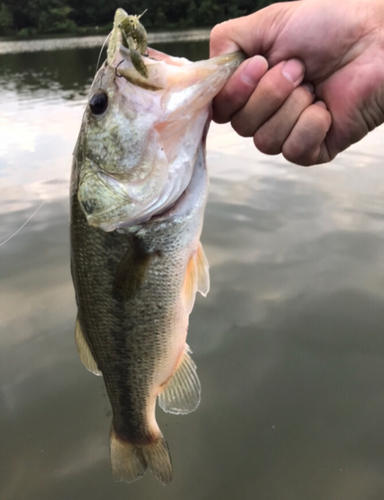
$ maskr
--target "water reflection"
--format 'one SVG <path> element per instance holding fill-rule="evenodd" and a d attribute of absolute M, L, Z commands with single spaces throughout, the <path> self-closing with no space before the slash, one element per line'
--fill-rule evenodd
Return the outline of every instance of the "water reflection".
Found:
<path fill-rule="evenodd" d="M 0 53 L 2 64 L 0 75 L 0 84 L 3 90 L 13 92 L 18 100 L 39 101 L 43 104 L 52 99 L 57 100 L 61 99 L 76 100 L 84 98 L 87 94 L 96 70 L 96 66 L 102 42 L 100 39 L 96 46 L 86 47 L 82 46 L 70 49 L 54 50 L 47 41 L 42 41 L 49 50 L 42 51 L 7 53 L 1 56 L 1 48 L 5 43 L 0 41 Z M 156 49 L 170 53 L 176 56 L 184 56 L 191 60 L 196 60 L 202 58 L 208 58 L 208 46 L 206 41 L 192 41 L 188 44 L 176 41 L 171 43 L 159 42 L 153 45 Z"/>
<path fill-rule="evenodd" d="M 380 128 L 330 165 L 309 169 L 298 168 L 277 157 L 269 158 L 257 153 L 250 142 L 236 136 L 228 126 L 212 125 L 208 141 L 208 159 L 211 187 L 202 240 L 211 265 L 212 290 L 206 299 L 198 298 L 191 320 L 189 339 L 203 386 L 202 402 L 198 411 L 186 417 L 158 414 L 160 424 L 170 444 L 175 468 L 174 482 L 163 489 L 151 475 L 132 485 L 117 484 L 111 479 L 108 449 L 110 410 L 102 381 L 83 370 L 72 338 L 76 313 L 69 269 L 68 224 L 68 183 L 72 149 L 76 140 L 88 85 L 92 78 L 98 50 L 85 48 L 65 57 L 65 49 L 46 58 L 48 53 L 2 56 L 0 83 L 8 86 L 2 96 L 0 167 L 0 238 L 5 238 L 25 221 L 43 199 L 46 203 L 20 234 L 1 248 L 0 331 L 0 439 L 1 443 L 0 494 L 1 500 L 99 499 L 158 499 L 235 498 L 273 500 L 382 500 L 384 493 L 383 466 L 384 342 L 382 332 L 384 303 L 384 183 L 382 165 L 383 132 Z M 206 44 L 200 56 L 205 58 Z"/>

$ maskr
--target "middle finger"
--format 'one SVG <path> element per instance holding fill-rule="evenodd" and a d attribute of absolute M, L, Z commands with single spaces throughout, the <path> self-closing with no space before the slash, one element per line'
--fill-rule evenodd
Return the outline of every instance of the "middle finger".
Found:
<path fill-rule="evenodd" d="M 257 129 L 273 115 L 285 101 L 292 92 L 302 81 L 304 77 L 304 65 L 299 59 L 292 59 L 280 63 L 271 69 L 263 76 L 252 94 L 243 108 L 233 115 L 231 122 L 234 129 L 239 135 L 246 137 L 250 137 L 254 135 Z"/>

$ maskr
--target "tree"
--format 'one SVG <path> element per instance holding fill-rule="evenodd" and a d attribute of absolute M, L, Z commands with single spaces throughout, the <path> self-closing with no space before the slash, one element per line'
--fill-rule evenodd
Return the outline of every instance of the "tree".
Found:
<path fill-rule="evenodd" d="M 8 6 L 1 2 L 0 7 L 0 34 L 2 35 L 6 35 L 12 32 L 13 26 L 13 16 Z"/>

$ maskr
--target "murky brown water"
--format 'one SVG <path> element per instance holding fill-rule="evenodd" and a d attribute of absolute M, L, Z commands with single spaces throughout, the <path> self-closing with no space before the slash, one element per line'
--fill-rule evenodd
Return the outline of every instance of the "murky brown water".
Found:
<path fill-rule="evenodd" d="M 384 130 L 380 128 L 328 166 L 305 169 L 288 164 L 282 158 L 265 156 L 255 151 L 251 142 L 238 137 L 229 126 L 212 125 L 208 140 L 208 158 L 211 186 L 202 241 L 211 264 L 211 291 L 207 299 L 198 298 L 191 319 L 189 338 L 203 388 L 202 403 L 196 412 L 187 416 L 164 415 L 159 409 L 157 417 L 171 448 L 174 465 L 174 481 L 164 489 L 150 473 L 133 485 L 114 483 L 110 473 L 108 438 L 111 412 L 102 381 L 85 371 L 78 358 L 73 335 L 76 311 L 69 267 L 68 196 L 71 156 L 98 54 L 96 47 L 1 54 L 0 58 L 0 242 L 14 232 L 45 199 L 43 207 L 15 238 L 0 247 L 0 500 L 144 500 L 203 500 L 239 498 L 249 500 L 378 500 L 384 499 Z M 207 43 L 168 44 L 159 48 L 194 59 L 207 57 Z"/>

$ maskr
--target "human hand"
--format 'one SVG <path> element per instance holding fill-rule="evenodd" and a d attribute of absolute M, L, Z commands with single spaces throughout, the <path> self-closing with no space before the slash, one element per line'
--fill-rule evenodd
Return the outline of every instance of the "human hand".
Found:
<path fill-rule="evenodd" d="M 359 140 L 384 121 L 384 2 L 380 0 L 339 0 L 304 0 L 272 5 L 249 16 L 232 20 L 216 26 L 211 33 L 211 56 L 241 50 L 251 57 L 240 66 L 213 102 L 213 119 L 219 123 L 231 121 L 233 127 L 241 136 L 252 137 L 257 148 L 268 155 L 281 153 L 290 161 L 303 165 L 312 165 L 330 161 L 340 152 Z M 261 55 L 267 58 L 270 68 L 267 72 L 267 64 Z"/>

